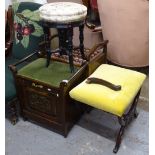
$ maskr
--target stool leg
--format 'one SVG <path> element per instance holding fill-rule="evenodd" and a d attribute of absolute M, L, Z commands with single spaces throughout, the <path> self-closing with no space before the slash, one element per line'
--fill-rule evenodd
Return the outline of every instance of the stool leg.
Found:
<path fill-rule="evenodd" d="M 80 50 L 82 58 L 85 59 L 84 50 L 84 43 L 83 45 L 84 37 L 83 33 L 84 29 L 84 24 L 80 25 L 79 28 L 80 36 L 79 34 L 80 46 Z"/>
<path fill-rule="evenodd" d="M 17 122 L 18 121 L 17 108 L 16 103 L 17 105 L 17 99 L 15 99 L 10 103 L 9 108 L 11 115 L 10 120 L 13 125 L 15 125 Z"/>
<path fill-rule="evenodd" d="M 137 104 L 138 102 L 141 90 L 142 89 L 140 89 L 134 100 L 134 108 L 133 106 L 134 112 L 134 118 L 137 118 L 138 116 L 137 108 Z"/>
<path fill-rule="evenodd" d="M 119 124 L 120 122 L 121 127 L 117 136 L 116 142 L 115 146 L 113 150 L 114 153 L 117 153 L 121 143 L 123 134 L 124 134 L 125 127 L 125 123 L 122 123 L 122 118 L 118 118 L 119 120 Z"/>
<path fill-rule="evenodd" d="M 69 61 L 71 73 L 75 72 L 74 71 L 73 58 L 72 52 L 73 48 L 73 41 L 72 43 L 73 35 L 73 27 L 69 27 L 68 30 L 68 45 L 69 57 Z"/>
<path fill-rule="evenodd" d="M 121 117 L 118 117 L 119 123 L 121 126 L 121 127 L 117 136 L 115 148 L 113 150 L 114 153 L 118 153 L 117 152 L 120 146 L 123 134 L 124 134 L 124 131 L 127 126 L 132 120 L 134 117 L 137 118 L 138 114 L 136 109 L 140 93 L 141 90 L 139 90 L 139 91 L 134 99 L 134 100 L 127 114 L 125 114 Z"/>
<path fill-rule="evenodd" d="M 48 27 L 44 27 L 44 36 L 45 44 L 45 48 L 47 55 L 47 60 L 46 67 L 48 67 L 51 59 L 51 55 L 50 44 L 49 36 L 50 36 L 49 28 Z"/>
<path fill-rule="evenodd" d="M 138 113 L 136 108 L 134 114 L 134 118 L 137 118 L 138 117 Z"/>
<path fill-rule="evenodd" d="M 66 48 L 66 39 L 67 41 L 66 34 L 66 30 L 62 28 L 60 29 L 59 27 L 58 31 L 59 41 L 59 45 L 60 55 L 65 54 L 67 54 L 63 52 L 65 52 L 64 48 Z"/>

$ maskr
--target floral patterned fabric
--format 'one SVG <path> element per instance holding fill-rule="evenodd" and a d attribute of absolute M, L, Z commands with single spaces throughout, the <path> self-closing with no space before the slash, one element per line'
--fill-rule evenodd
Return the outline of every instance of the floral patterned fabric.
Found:
<path fill-rule="evenodd" d="M 16 58 L 20 59 L 29 54 L 33 52 L 38 49 L 38 46 L 39 42 L 43 41 L 43 29 L 40 22 L 40 19 L 38 10 L 41 5 L 36 3 L 30 2 L 22 2 L 20 3 L 13 3 L 14 22 L 14 37 L 13 50 L 13 54 Z"/>
<path fill-rule="evenodd" d="M 14 2 L 19 2 L 17 3 L 24 2 L 35 2 L 33 3 L 43 4 L 47 3 L 47 0 L 11 0 Z"/>
<path fill-rule="evenodd" d="M 69 2 L 54 2 L 56 3 L 51 3 L 43 5 L 39 10 L 40 14 L 40 17 L 45 20 L 53 22 L 64 23 L 77 21 L 85 19 L 85 18 L 87 14 L 87 8 L 83 5 L 77 3 Z"/>
<path fill-rule="evenodd" d="M 77 50 L 73 50 L 73 64 L 76 66 L 80 67 L 84 64 L 86 60 L 83 59 L 81 55 L 80 49 L 75 49 Z M 61 55 L 58 53 L 52 53 L 51 58 L 54 60 L 62 62 L 69 63 L 69 56 L 67 55 Z M 89 61 L 93 60 L 94 59 L 103 53 L 102 49 L 97 49 L 97 50 L 93 52 L 90 56 Z M 90 54 L 90 49 L 86 48 L 84 48 L 84 55 L 87 56 Z"/>

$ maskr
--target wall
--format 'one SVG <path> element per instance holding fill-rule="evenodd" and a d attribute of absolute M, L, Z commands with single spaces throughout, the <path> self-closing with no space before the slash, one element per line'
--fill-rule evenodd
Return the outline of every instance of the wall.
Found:
<path fill-rule="evenodd" d="M 9 5 L 13 4 L 12 3 L 12 0 L 5 0 L 5 9 L 7 10 Z"/>

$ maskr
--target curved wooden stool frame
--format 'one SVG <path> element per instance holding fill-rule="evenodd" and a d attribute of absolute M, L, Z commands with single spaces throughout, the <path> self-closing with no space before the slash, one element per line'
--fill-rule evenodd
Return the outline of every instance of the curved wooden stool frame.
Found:
<path fill-rule="evenodd" d="M 133 102 L 128 112 L 127 113 L 120 117 L 118 117 L 119 125 L 120 123 L 121 127 L 119 131 L 116 139 L 116 143 L 114 148 L 113 151 L 115 153 L 117 153 L 121 143 L 122 137 L 124 133 L 124 131 L 125 129 L 132 120 L 133 118 L 137 118 L 138 114 L 136 109 L 140 93 L 141 90 L 141 88 L 135 97 Z"/>
<path fill-rule="evenodd" d="M 107 112 L 103 110 L 102 111 L 110 114 L 117 117 L 118 119 L 118 121 L 121 127 L 120 128 L 117 135 L 116 140 L 115 146 L 113 150 L 113 153 L 117 153 L 120 147 L 120 146 L 122 139 L 122 138 L 124 134 L 125 129 L 134 118 L 137 118 L 138 114 L 137 109 L 136 109 L 139 97 L 141 90 L 142 89 L 140 89 L 134 99 L 133 102 L 130 107 L 127 113 L 124 114 L 120 117 L 111 113 Z M 89 106 L 86 112 L 89 113 L 92 109 L 94 107 L 90 106 Z M 80 103 L 82 103 L 81 101 Z"/>
<path fill-rule="evenodd" d="M 111 114 L 117 117 L 118 117 L 118 121 L 120 125 L 121 126 L 119 131 L 117 135 L 116 142 L 115 146 L 113 150 L 114 153 L 117 153 L 119 149 L 121 143 L 122 137 L 124 133 L 125 129 L 128 125 L 133 119 L 133 118 L 137 118 L 138 114 L 136 109 L 139 97 L 141 91 L 141 87 L 137 94 L 134 98 L 133 102 L 132 102 L 128 111 L 125 111 L 123 115 L 121 116 L 116 115 L 106 111 L 102 110 L 103 111 L 107 113 Z M 88 77 L 86 83 L 91 84 L 91 83 L 103 85 L 113 90 L 118 91 L 122 88 L 121 87 L 120 85 L 115 85 L 105 80 L 100 79 L 92 77 L 89 78 Z M 89 110 L 88 112 L 90 112 Z"/>

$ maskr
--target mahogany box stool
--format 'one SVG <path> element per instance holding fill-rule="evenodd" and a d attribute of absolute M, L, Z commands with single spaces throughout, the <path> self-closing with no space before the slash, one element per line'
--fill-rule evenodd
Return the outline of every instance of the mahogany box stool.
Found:
<path fill-rule="evenodd" d="M 79 83 L 86 78 L 86 73 L 87 65 L 83 65 L 82 67 L 75 67 L 75 73 L 71 73 L 69 70 L 69 64 L 55 61 L 49 64 L 48 68 L 45 66 L 46 62 L 46 58 L 39 58 L 20 69 L 15 76 L 17 92 L 19 100 L 20 106 L 20 113 L 24 120 L 30 120 L 38 124 L 48 128 L 61 134 L 66 137 L 69 131 L 76 121 L 78 120 L 85 109 L 85 107 L 78 104 L 76 105 L 70 102 L 69 91 Z"/>
<path fill-rule="evenodd" d="M 102 64 L 85 80 L 74 88 L 69 92 L 71 98 L 81 103 L 84 103 L 95 108 L 102 110 L 113 115 L 117 116 L 121 127 L 117 136 L 115 148 L 113 150 L 114 153 L 118 153 L 117 152 L 121 143 L 121 140 L 125 129 L 132 119 L 137 117 L 137 113 L 136 108 L 138 100 L 140 93 L 141 87 L 146 77 L 147 76 L 143 74 L 138 72 L 111 65 L 106 64 Z"/>

